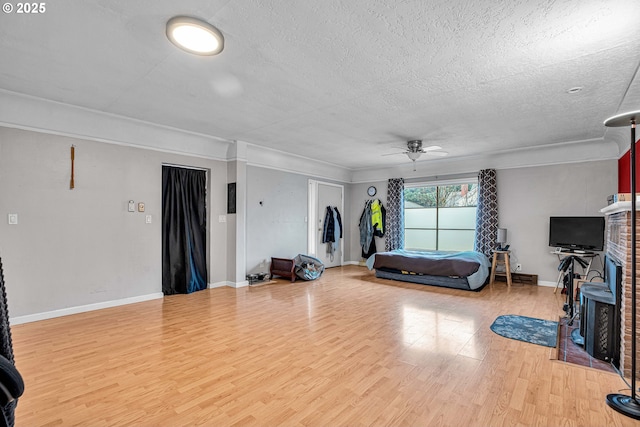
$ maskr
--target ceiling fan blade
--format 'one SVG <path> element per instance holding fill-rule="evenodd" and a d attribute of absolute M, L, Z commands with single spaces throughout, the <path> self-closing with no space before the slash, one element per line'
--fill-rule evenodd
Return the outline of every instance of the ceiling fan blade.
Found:
<path fill-rule="evenodd" d="M 404 154 L 407 152 L 396 152 L 398 153 L 393 153 L 383 154 L 380 156 L 388 156 L 395 155 Z"/>
<path fill-rule="evenodd" d="M 426 152 L 428 151 L 441 150 L 442 148 L 442 147 L 435 145 L 430 145 L 432 146 L 423 147 L 423 149 L 422 150 Z"/>
<path fill-rule="evenodd" d="M 423 153 L 430 156 L 435 156 L 442 157 L 446 156 L 450 153 L 443 151 L 430 151 Z"/>

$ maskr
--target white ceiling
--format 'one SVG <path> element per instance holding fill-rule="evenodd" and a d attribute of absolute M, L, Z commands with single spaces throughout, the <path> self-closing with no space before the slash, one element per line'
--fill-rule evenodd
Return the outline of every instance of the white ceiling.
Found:
<path fill-rule="evenodd" d="M 446 0 L 430 1 L 332 0 L 285 2 L 273 0 L 136 0 L 60 0 L 46 3 L 45 14 L 1 14 L 0 19 L 0 89 L 234 141 L 242 141 L 300 155 L 355 170 L 395 165 L 410 162 L 404 155 L 382 156 L 401 149 L 407 139 L 425 139 L 425 145 L 438 144 L 453 157 L 488 156 L 540 146 L 544 148 L 610 138 L 618 134 L 603 127 L 603 119 L 627 109 L 640 110 L 640 48 L 640 0 Z M 165 22 L 175 15 L 198 16 L 218 27 L 225 35 L 225 50 L 217 57 L 194 57 L 177 49 L 165 37 Z M 569 95 L 568 88 L 583 87 L 581 92 Z"/>

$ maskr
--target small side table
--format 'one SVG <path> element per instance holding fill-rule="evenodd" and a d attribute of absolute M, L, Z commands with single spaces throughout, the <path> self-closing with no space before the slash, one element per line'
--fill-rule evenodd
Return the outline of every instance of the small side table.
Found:
<path fill-rule="evenodd" d="M 507 286 L 511 288 L 512 280 L 510 268 L 510 250 L 505 251 L 497 250 L 493 250 L 493 258 L 491 270 L 490 285 L 494 285 L 493 284 L 495 280 L 496 270 L 497 265 L 501 264 L 505 266 L 505 273 L 507 280 Z"/>

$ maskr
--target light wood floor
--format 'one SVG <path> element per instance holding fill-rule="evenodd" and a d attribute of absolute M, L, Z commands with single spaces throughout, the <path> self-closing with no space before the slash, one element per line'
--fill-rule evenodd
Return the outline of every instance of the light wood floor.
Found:
<path fill-rule="evenodd" d="M 479 426 L 638 426 L 634 421 L 611 410 L 605 403 L 605 394 L 625 388 L 623 381 L 613 374 L 551 360 L 549 348 L 507 339 L 494 334 L 488 327 L 499 314 L 517 314 L 554 320 L 561 314 L 562 297 L 550 288 L 514 284 L 510 291 L 503 282 L 475 293 L 378 279 L 362 266 L 328 269 L 319 280 L 292 284 L 286 281 L 243 289 L 222 288 L 16 326 L 12 327 L 17 365 L 26 381 L 26 392 L 18 403 L 17 426 L 119 426 L 248 425 L 325 426 L 352 425 Z"/>

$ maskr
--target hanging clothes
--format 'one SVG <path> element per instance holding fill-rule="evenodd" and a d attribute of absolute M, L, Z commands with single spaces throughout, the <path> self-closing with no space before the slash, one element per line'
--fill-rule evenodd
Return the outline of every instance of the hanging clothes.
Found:
<path fill-rule="evenodd" d="M 335 252 L 337 251 L 340 238 L 342 238 L 342 223 L 340 214 L 337 207 L 327 206 L 324 221 L 322 243 L 327 243 L 327 253 L 331 261 L 333 261 Z"/>
<path fill-rule="evenodd" d="M 362 256 L 365 258 L 368 258 L 364 255 L 369 251 L 372 244 L 374 231 L 371 218 L 371 200 L 367 200 L 359 221 L 360 239 L 360 245 L 362 249 Z M 375 241 L 374 244 L 375 247 Z"/>
<path fill-rule="evenodd" d="M 371 239 L 371 240 L 370 244 L 368 248 L 363 247 L 362 250 L 362 255 L 361 253 L 362 258 L 367 259 L 372 255 L 376 253 L 377 253 L 377 249 L 375 239 Z"/>
<path fill-rule="evenodd" d="M 384 237 L 386 226 L 386 210 L 382 203 L 379 199 L 376 199 L 371 202 L 371 219 L 372 225 L 374 232 L 374 236 L 380 237 Z"/>
<path fill-rule="evenodd" d="M 359 224 L 360 234 L 360 245 L 362 249 L 362 257 L 366 259 L 378 251 L 377 250 L 374 237 L 384 237 L 386 226 L 386 210 L 379 199 L 374 199 L 365 201 L 365 206 L 360 218 Z"/>

